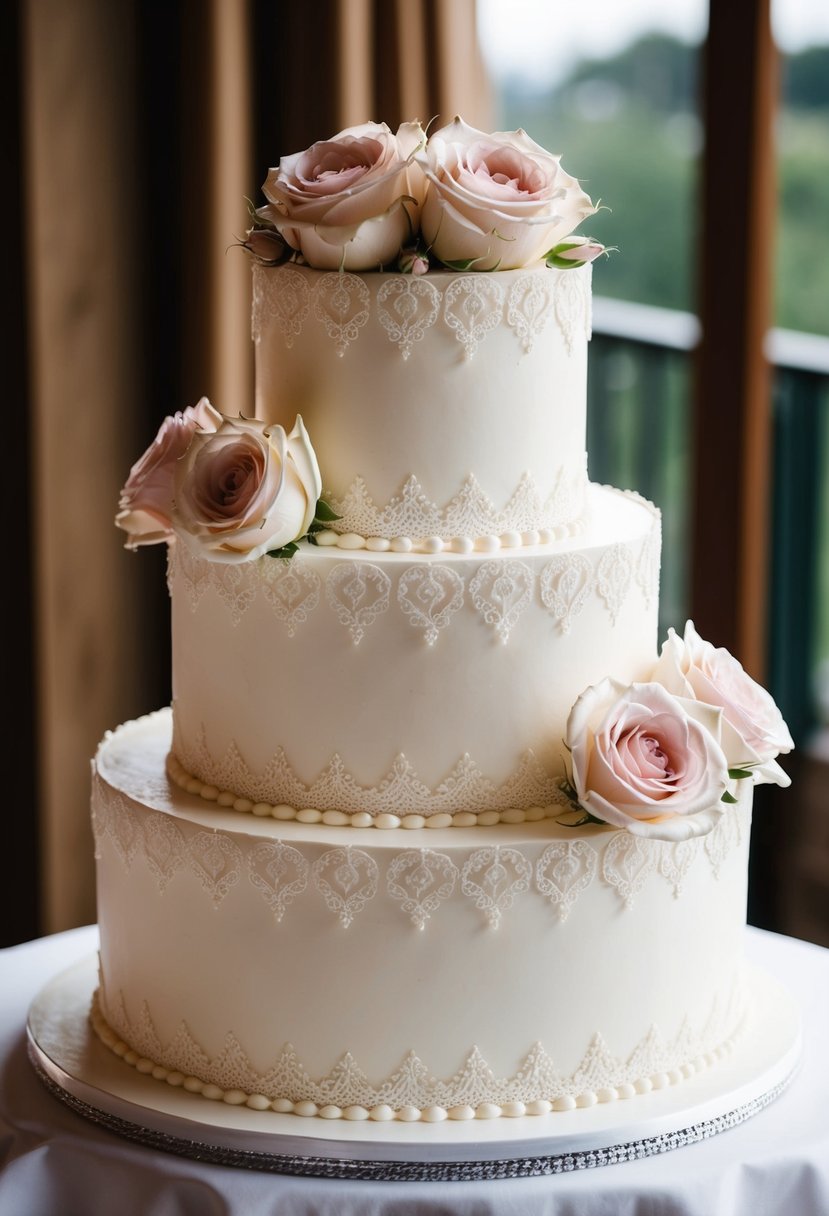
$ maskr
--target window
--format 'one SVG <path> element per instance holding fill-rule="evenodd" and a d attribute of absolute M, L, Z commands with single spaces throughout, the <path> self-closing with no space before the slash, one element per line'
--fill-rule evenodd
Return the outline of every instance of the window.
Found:
<path fill-rule="evenodd" d="M 698 342 L 696 271 L 705 255 L 698 237 L 699 162 L 705 136 L 699 113 L 700 77 L 708 13 L 706 1 L 594 0 L 587 23 L 575 10 L 537 0 L 478 0 L 480 37 L 493 88 L 499 127 L 524 126 L 541 145 L 562 154 L 563 166 L 580 178 L 591 196 L 608 207 L 581 227 L 618 251 L 594 267 L 595 330 L 590 363 L 588 434 L 590 474 L 594 480 L 638 489 L 662 508 L 664 536 L 661 628 L 682 623 L 689 613 L 690 513 L 690 353 Z M 829 6 L 822 0 L 776 0 L 772 13 L 775 39 L 780 50 L 780 98 L 777 125 L 778 173 L 773 330 L 768 352 L 774 365 L 774 499 L 770 571 L 770 683 L 800 743 L 821 716 L 829 723 Z M 724 193 L 722 224 L 739 225 Z"/>
<path fill-rule="evenodd" d="M 660 634 L 671 624 L 680 627 L 688 613 L 688 542 L 690 349 L 697 343 L 698 327 L 693 319 L 697 172 L 702 135 L 698 104 L 699 47 L 707 25 L 705 0 L 683 0 L 671 5 L 649 0 L 621 5 L 612 0 L 593 3 L 589 23 L 542 0 L 479 0 L 479 30 L 495 94 L 498 123 L 504 130 L 522 126 L 543 146 L 562 155 L 562 163 L 605 208 L 580 227 L 617 251 L 594 266 L 594 337 L 590 359 L 588 430 L 589 469 L 592 480 L 637 490 L 659 505 L 664 519 Z"/>

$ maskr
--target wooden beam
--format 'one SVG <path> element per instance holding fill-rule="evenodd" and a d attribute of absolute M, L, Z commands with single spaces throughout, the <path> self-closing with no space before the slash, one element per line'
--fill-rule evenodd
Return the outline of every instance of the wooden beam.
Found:
<path fill-rule="evenodd" d="M 694 479 L 691 578 L 692 613 L 700 633 L 736 654 L 755 678 L 763 679 L 765 663 L 770 484 L 770 369 L 764 354 L 765 337 L 770 325 L 775 177 L 773 127 L 777 95 L 777 58 L 771 34 L 769 0 L 711 0 L 708 37 L 704 54 L 703 108 L 705 127 L 699 242 L 699 311 L 703 333 L 694 372 Z"/>

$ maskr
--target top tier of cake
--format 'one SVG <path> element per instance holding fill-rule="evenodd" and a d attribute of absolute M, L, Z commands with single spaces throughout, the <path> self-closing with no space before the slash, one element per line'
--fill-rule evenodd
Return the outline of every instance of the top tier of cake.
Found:
<path fill-rule="evenodd" d="M 551 541 L 579 531 L 585 522 L 587 481 L 585 444 L 587 342 L 590 331 L 590 266 L 559 271 L 542 265 L 494 274 L 435 271 L 423 277 L 393 273 L 327 273 L 294 263 L 254 267 L 253 331 L 256 353 L 256 415 L 289 428 L 300 413 L 310 434 L 324 477 L 323 495 L 340 517 L 333 527 L 353 548 L 374 540 L 434 551 L 435 542 L 489 548 Z"/>

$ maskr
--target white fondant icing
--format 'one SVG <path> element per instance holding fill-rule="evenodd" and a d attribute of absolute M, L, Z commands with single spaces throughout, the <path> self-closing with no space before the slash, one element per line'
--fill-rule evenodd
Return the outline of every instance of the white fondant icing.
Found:
<path fill-rule="evenodd" d="M 488 275 L 436 271 L 421 279 L 395 274 L 336 274 L 292 265 L 253 268 L 253 332 L 256 354 L 256 416 L 291 426 L 298 411 L 303 416 L 324 474 L 325 496 L 346 507 L 334 529 L 369 537 L 474 537 L 575 525 L 583 513 L 585 489 L 586 352 L 589 330 L 591 268 L 561 271 L 540 267 Z M 469 478 L 484 491 L 468 496 L 460 489 Z M 400 490 L 414 474 L 417 484 L 409 496 Z M 410 523 L 394 522 L 400 512 Z"/>
<path fill-rule="evenodd" d="M 537 893 L 564 923 L 594 885 L 603 885 L 618 896 L 617 908 L 633 908 L 642 890 L 657 884 L 674 902 L 681 901 L 700 867 L 714 881 L 736 852 L 745 847 L 750 816 L 743 806 L 721 816 L 710 836 L 677 841 L 643 838 L 610 828 L 572 829 L 549 818 L 503 817 L 494 844 L 481 844 L 481 833 L 441 815 L 427 844 L 403 844 L 373 855 L 345 833 L 343 846 L 324 848 L 329 836 L 311 820 L 290 822 L 285 814 L 251 822 L 252 836 L 243 829 L 223 830 L 216 811 L 203 810 L 201 820 L 171 815 L 181 794 L 163 779 L 164 754 L 170 738 L 170 711 L 160 711 L 109 735 L 98 755 L 92 793 L 92 822 L 98 860 L 106 842 L 127 874 L 140 858 L 146 865 L 159 896 L 190 874 L 216 909 L 246 876 L 279 923 L 317 894 L 341 921 L 350 925 L 370 900 L 387 897 L 423 930 L 449 897 L 460 892 L 482 913 L 484 921 L 496 929 L 517 898 Z M 531 850 L 510 842 L 510 830 L 522 830 L 533 843 Z M 272 833 L 310 829 L 310 834 L 290 842 Z M 436 845 L 431 837 L 446 828 L 451 854 Z M 421 829 L 429 822 L 419 816 L 420 822 L 405 826 Z M 201 825 L 207 815 L 210 831 Z"/>
<path fill-rule="evenodd" d="M 323 273 L 292 264 L 254 270 L 257 416 L 289 426 L 302 413 L 324 473 L 325 497 L 339 517 L 291 558 L 216 567 L 173 544 L 168 572 L 173 614 L 173 708 L 108 733 L 95 760 L 92 808 L 97 865 L 101 979 L 91 1021 L 107 1047 L 140 1073 L 218 1103 L 313 1118 L 406 1122 L 537 1117 L 635 1097 L 674 1084 L 727 1057 L 748 1016 L 741 978 L 751 784 L 705 838 L 662 842 L 602 827 L 564 825 L 562 738 L 569 709 L 586 686 L 610 675 L 625 682 L 646 677 L 655 658 L 659 568 L 659 514 L 638 496 L 587 485 L 584 443 L 590 272 L 539 267 L 490 275 Z"/>
<path fill-rule="evenodd" d="M 389 552 L 368 554 L 305 546 L 288 562 L 266 558 L 244 567 L 231 595 L 216 568 L 175 546 L 170 565 L 173 624 L 175 755 L 189 777 L 212 790 L 259 803 L 372 815 L 505 812 L 558 802 L 566 717 L 583 688 L 609 674 L 623 681 L 645 678 L 656 657 L 657 585 L 645 591 L 632 571 L 646 568 L 656 578 L 659 566 L 640 559 L 658 541 L 659 515 L 637 497 L 594 488 L 592 527 L 583 537 L 497 555 L 446 552 L 433 556 Z"/>
<path fill-rule="evenodd" d="M 540 1044 L 531 1048 L 514 1077 L 498 1079 L 475 1046 L 470 1050 L 463 1066 L 447 1081 L 436 1080 L 415 1053 L 408 1052 L 400 1067 L 385 1083 L 373 1086 L 349 1052 L 342 1058 L 328 1076 L 312 1080 L 290 1044 L 285 1044 L 273 1065 L 263 1074 L 259 1074 L 235 1037 L 229 1033 L 220 1057 L 210 1061 L 183 1023 L 172 1044 L 163 1045 L 158 1038 L 148 1006 L 144 1003 L 139 1025 L 131 1025 L 121 998 L 112 1011 L 102 1011 L 102 991 L 96 992 L 89 1020 L 100 1039 L 138 1071 L 175 1085 L 182 1083 L 182 1072 L 172 1072 L 154 1060 L 187 1056 L 208 1076 L 223 1078 L 218 1084 L 194 1075 L 183 1080 L 184 1088 L 210 1100 L 307 1117 L 331 1119 L 418 1122 L 539 1116 L 613 1101 L 680 1083 L 685 1073 L 680 1066 L 612 1086 L 603 1084 L 596 1089 L 579 1089 L 584 1077 L 627 1076 L 647 1057 L 639 1046 L 628 1061 L 612 1057 L 597 1034 L 573 1077 L 561 1076 Z M 706 1054 L 706 1067 L 729 1054 L 745 1030 L 749 1018 L 739 986 L 719 1024 L 730 1027 L 729 1036 Z M 653 1029 L 646 1038 L 654 1059 L 670 1059 L 690 1041 L 688 1028 L 683 1024 L 682 1043 L 665 1043 Z M 244 1084 L 284 1090 L 289 1093 L 313 1092 L 316 1099 L 276 1097 L 243 1089 Z M 106 1017 L 116 1020 L 126 1039 L 140 1042 L 148 1056 L 126 1049 Z M 550 1098 L 515 1098 L 513 1094 L 550 1093 Z M 227 1076 L 234 1087 L 224 1088 Z M 467 1102 L 452 1103 L 462 1095 Z"/>

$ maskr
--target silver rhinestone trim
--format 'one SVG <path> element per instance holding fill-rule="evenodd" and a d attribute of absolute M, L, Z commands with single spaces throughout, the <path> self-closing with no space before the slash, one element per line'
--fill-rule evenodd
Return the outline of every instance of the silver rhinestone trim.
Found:
<path fill-rule="evenodd" d="M 647 1158 L 708 1139 L 741 1124 L 767 1107 L 784 1091 L 794 1075 L 796 1068 L 782 1081 L 763 1094 L 729 1112 L 679 1130 L 607 1147 L 570 1153 L 473 1162 L 439 1162 L 342 1160 L 320 1156 L 298 1156 L 247 1150 L 236 1150 L 171 1135 L 147 1128 L 99 1110 L 60 1087 L 40 1066 L 33 1048 L 29 1043 L 29 1058 L 40 1080 L 54 1096 L 90 1122 L 146 1147 L 201 1161 L 269 1173 L 310 1177 L 401 1182 L 416 1181 L 479 1181 L 554 1175 Z"/>

